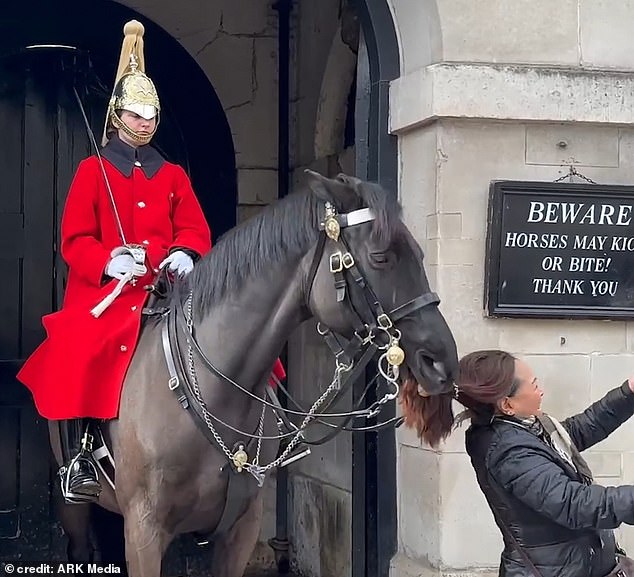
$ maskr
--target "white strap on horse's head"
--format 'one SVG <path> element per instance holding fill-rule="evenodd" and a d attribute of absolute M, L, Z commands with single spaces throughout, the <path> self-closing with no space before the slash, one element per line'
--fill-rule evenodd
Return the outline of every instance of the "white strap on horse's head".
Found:
<path fill-rule="evenodd" d="M 373 221 L 376 217 L 373 210 L 369 208 L 363 208 L 346 213 L 338 214 L 334 206 L 329 202 L 325 202 L 325 216 L 324 221 L 319 228 L 325 231 L 330 238 L 336 241 L 338 240 L 341 229 Z"/>

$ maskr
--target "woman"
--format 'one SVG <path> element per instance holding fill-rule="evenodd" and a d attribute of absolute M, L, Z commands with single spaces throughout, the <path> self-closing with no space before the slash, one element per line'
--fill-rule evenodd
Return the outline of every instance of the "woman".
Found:
<path fill-rule="evenodd" d="M 583 412 L 560 423 L 541 412 L 542 390 L 530 366 L 505 351 L 492 350 L 472 352 L 461 359 L 456 398 L 468 408 L 466 415 L 472 421 L 466 433 L 466 447 L 478 480 L 504 538 L 505 547 L 501 557 L 500 577 L 603 577 L 607 575 L 634 575 L 628 559 L 621 557 L 621 565 L 616 570 L 618 549 L 613 532 L 621 523 L 634 524 L 634 486 L 604 487 L 594 484 L 590 470 L 579 453 L 604 439 L 634 414 L 634 376 Z"/>

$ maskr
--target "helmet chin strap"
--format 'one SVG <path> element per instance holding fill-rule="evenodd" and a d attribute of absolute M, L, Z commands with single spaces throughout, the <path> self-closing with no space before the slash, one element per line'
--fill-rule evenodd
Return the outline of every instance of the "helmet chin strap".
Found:
<path fill-rule="evenodd" d="M 121 129 L 132 141 L 141 146 L 149 143 L 155 134 L 159 123 L 159 118 L 157 114 L 157 121 L 153 131 L 148 134 L 140 134 L 134 131 L 127 125 L 121 119 L 117 114 L 116 111 L 112 111 L 111 116 L 111 121 L 113 126 L 118 129 Z"/>

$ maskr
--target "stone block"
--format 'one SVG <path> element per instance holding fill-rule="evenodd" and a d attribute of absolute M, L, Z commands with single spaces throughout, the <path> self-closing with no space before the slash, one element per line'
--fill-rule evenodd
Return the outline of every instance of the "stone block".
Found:
<path fill-rule="evenodd" d="M 398 500 L 399 520 L 399 549 L 409 558 L 436 566 L 441 561 L 440 552 L 440 505 L 439 488 L 440 476 L 439 455 L 431 451 L 401 446 L 399 452 Z"/>
<path fill-rule="evenodd" d="M 495 565 L 503 548 L 501 535 L 494 523 L 493 516 L 480 489 L 477 484 L 475 474 L 466 454 L 441 454 L 440 459 L 440 480 L 441 558 L 443 567 L 450 567 L 454 570 L 476 567 L 490 567 Z"/>
<path fill-rule="evenodd" d="M 404 74 L 442 60 L 442 32 L 439 18 L 437 2 L 422 2 L 418 0 L 387 0 L 391 7 L 401 50 L 401 69 Z"/>
<path fill-rule="evenodd" d="M 296 48 L 293 52 L 291 66 L 297 73 L 291 85 L 291 99 L 294 103 L 293 118 L 295 129 L 293 133 L 294 142 L 292 146 L 295 165 L 309 165 L 315 157 L 314 140 L 318 102 L 320 97 L 322 80 L 326 67 L 331 45 L 338 26 L 339 0 L 324 0 L 318 3 L 308 2 L 298 3 L 299 10 L 295 28 Z"/>
<path fill-rule="evenodd" d="M 630 449 L 621 453 L 622 469 L 622 484 L 633 485 L 634 487 L 634 450 Z"/>
<path fill-rule="evenodd" d="M 592 359 L 591 384 L 592 400 L 597 401 L 610 390 L 618 386 L 625 380 L 634 374 L 634 355 L 608 355 L 594 355 Z M 597 444 L 593 449 L 599 451 L 610 451 L 625 452 L 633 450 L 631 440 L 634 436 L 634 419 L 630 419 L 615 431 L 605 440 Z"/>
<path fill-rule="evenodd" d="M 534 164 L 559 165 L 572 163 L 586 166 L 613 167 L 619 167 L 619 129 L 614 127 L 570 125 L 562 124 L 555 125 L 549 124 L 535 124 L 526 126 L 526 164 Z"/>
<path fill-rule="evenodd" d="M 222 18 L 221 27 L 224 32 L 231 35 L 256 35 L 267 34 L 272 35 L 276 34 L 277 24 L 277 17 L 271 6 L 271 2 L 250 2 L 246 3 L 240 2 L 222 2 Z"/>
<path fill-rule="evenodd" d="M 459 239 L 462 235 L 462 221 L 463 215 L 460 213 L 438 213 L 427 216 L 427 237 L 430 239 Z"/>
<path fill-rule="evenodd" d="M 485 318 L 483 311 L 483 264 L 469 266 L 452 266 L 444 265 L 440 267 L 436 275 L 436 289 L 441 299 L 440 309 L 454 335 L 459 353 L 463 355 L 476 349 L 491 348 L 498 348 L 499 338 L 499 323 Z"/>
<path fill-rule="evenodd" d="M 596 451 L 591 449 L 584 452 L 584 457 L 595 477 L 607 480 L 611 483 L 620 483 L 620 479 L 623 472 L 622 470 L 621 453 L 617 452 Z"/>
<path fill-rule="evenodd" d="M 259 205 L 267 205 L 277 200 L 278 192 L 278 178 L 277 171 L 273 169 L 254 169 L 242 168 L 238 170 L 238 198 L 240 204 Z"/>
<path fill-rule="evenodd" d="M 634 352 L 634 322 L 625 322 L 626 330 L 626 350 L 629 352 Z"/>
<path fill-rule="evenodd" d="M 457 118 L 462 119 L 487 119 L 495 121 L 513 120 L 517 123 L 524 121 L 620 124 L 631 124 L 634 117 L 634 77 L 619 71 L 591 70 L 571 68 L 518 65 L 455 63 L 443 62 L 401 77 L 390 83 L 390 131 L 399 134 L 439 119 Z"/>
<path fill-rule="evenodd" d="M 522 359 L 530 365 L 544 392 L 542 409 L 560 420 L 584 410 L 589 406 L 592 400 L 590 382 L 590 357 L 585 355 L 521 355 Z"/>
<path fill-rule="evenodd" d="M 351 564 L 352 540 L 352 493 L 345 492 L 331 486 L 324 485 L 322 489 L 322 503 L 320 511 L 320 577 L 339 577 L 350 572 Z"/>
<path fill-rule="evenodd" d="M 541 319 L 537 320 L 513 319 L 499 320 L 493 321 L 499 324 L 500 338 L 500 347 L 517 353 L 536 354 L 571 354 L 605 352 L 624 352 L 626 347 L 625 324 L 620 322 L 611 322 L 587 320 L 569 320 Z"/>
<path fill-rule="evenodd" d="M 253 39 L 253 46 L 254 53 L 253 74 L 254 100 L 262 114 L 271 116 L 277 119 L 278 99 L 278 57 L 277 38 L 262 37 Z"/>
<path fill-rule="evenodd" d="M 262 489 L 264 494 L 263 503 L 263 518 L 260 533 L 259 541 L 265 542 L 276 534 L 276 485 L 277 469 L 275 472 L 268 476 Z"/>
<path fill-rule="evenodd" d="M 578 47 L 578 4 L 577 0 L 558 0 L 555 14 L 551 0 L 514 0 L 512 9 L 505 0 L 490 0 L 486 2 L 475 2 L 471 0 L 451 0 L 437 2 L 442 32 L 443 58 L 448 61 L 539 63 L 550 63 L 558 65 L 577 65 L 579 60 Z"/>
<path fill-rule="evenodd" d="M 630 0 L 579 0 L 579 28 L 581 59 L 582 64 L 590 67 L 628 69 L 633 69 L 631 23 L 634 16 L 634 2 Z"/>
<path fill-rule="evenodd" d="M 254 66 L 254 39 L 247 37 L 217 34 L 200 47 L 195 54 L 195 58 L 210 79 L 225 111 L 230 109 L 248 104 L 253 102 L 255 89 Z M 239 145 L 236 141 L 236 151 Z M 254 136 L 250 134 L 251 140 Z M 226 73 L 231 70 L 231 74 Z M 267 115 L 272 113 L 267 111 Z"/>
<path fill-rule="evenodd" d="M 461 234 L 462 238 L 484 240 L 486 236 L 489 190 L 491 180 L 521 179 L 529 174 L 525 166 L 525 127 L 521 125 L 507 125 L 491 123 L 443 121 L 439 123 L 437 147 L 437 183 L 438 213 L 463 213 Z M 481 259 L 484 258 L 484 245 L 481 247 Z"/>
<path fill-rule="evenodd" d="M 475 240 L 448 238 L 438 238 L 427 241 L 427 245 L 428 249 L 427 256 L 429 264 L 447 266 L 471 266 L 482 263 L 484 257 L 484 241 L 479 239 Z"/>
<path fill-rule="evenodd" d="M 275 111 L 265 110 L 255 103 L 249 103 L 242 106 L 226 110 L 227 116 L 233 137 L 236 156 L 236 168 L 251 167 L 277 169 L 277 115 Z"/>
<path fill-rule="evenodd" d="M 311 454 L 297 462 L 288 466 L 292 475 L 299 474 L 303 475 L 345 491 L 351 491 L 352 485 L 352 438 L 351 434 L 343 432 L 324 445 L 311 447 Z M 311 438 L 320 438 L 332 430 L 315 425 L 310 427 L 307 436 Z M 348 410 L 341 406 L 340 410 Z"/>
<path fill-rule="evenodd" d="M 171 2 L 157 2 L 153 0 L 117 0 L 120 4 L 124 5 L 149 18 L 179 40 L 185 45 L 188 37 L 200 33 L 211 32 L 219 30 L 222 7 L 221 3 L 202 0 L 192 0 L 180 5 L 177 10 Z"/>
<path fill-rule="evenodd" d="M 391 560 L 389 577 L 498 577 L 499 573 L 499 562 L 496 562 L 496 567 L 486 568 L 487 569 L 472 568 L 465 570 L 456 570 L 452 568 L 444 568 L 440 569 L 431 567 L 427 564 L 419 563 L 413 561 L 404 555 L 399 553 Z"/>
<path fill-rule="evenodd" d="M 399 177 L 399 196 L 403 211 L 404 221 L 418 242 L 423 243 L 427 236 L 426 226 L 428 216 L 437 212 L 436 203 L 436 177 L 437 155 L 436 127 L 425 127 L 409 134 L 399 139 L 399 154 L 401 171 Z"/>
<path fill-rule="evenodd" d="M 591 390 L 593 399 L 597 400 L 603 396 L 609 391 L 621 385 L 625 380 L 634 375 L 634 355 L 630 354 L 597 354 L 591 356 Z"/>

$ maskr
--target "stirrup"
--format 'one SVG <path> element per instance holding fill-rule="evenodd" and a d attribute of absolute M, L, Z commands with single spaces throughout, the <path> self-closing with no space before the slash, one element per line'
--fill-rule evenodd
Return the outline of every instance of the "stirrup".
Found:
<path fill-rule="evenodd" d="M 68 465 L 60 467 L 58 474 L 60 478 L 60 483 L 62 495 L 67 504 L 76 504 L 97 502 L 101 493 L 101 488 L 99 483 L 97 470 L 91 459 L 85 455 L 82 451 L 73 458 Z M 99 487 L 99 491 L 95 494 L 85 494 L 73 491 L 70 488 L 71 472 L 74 466 L 81 458 L 89 468 L 91 473 Z"/>

